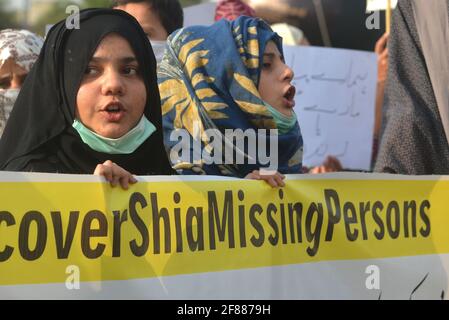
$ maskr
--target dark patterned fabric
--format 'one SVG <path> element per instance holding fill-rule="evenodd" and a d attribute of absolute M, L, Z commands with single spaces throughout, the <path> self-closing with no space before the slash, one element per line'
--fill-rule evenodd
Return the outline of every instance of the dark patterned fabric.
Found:
<path fill-rule="evenodd" d="M 411 1 L 400 1 L 394 13 L 389 45 L 390 64 L 386 90 L 386 100 L 382 134 L 379 152 L 374 171 L 414 175 L 435 174 L 449 174 L 449 148 L 442 124 L 437 104 L 422 49 L 417 30 Z"/>

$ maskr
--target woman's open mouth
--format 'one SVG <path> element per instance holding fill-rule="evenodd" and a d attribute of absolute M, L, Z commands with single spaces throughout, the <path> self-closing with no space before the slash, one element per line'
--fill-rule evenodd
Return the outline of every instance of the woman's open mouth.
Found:
<path fill-rule="evenodd" d="M 108 121 L 113 122 L 117 122 L 121 120 L 125 114 L 125 110 L 123 106 L 120 102 L 112 102 L 114 103 L 110 103 L 104 107 L 101 111 L 101 113 L 105 116 Z"/>
<path fill-rule="evenodd" d="M 295 106 L 295 102 L 294 100 L 296 93 L 296 89 L 294 86 L 290 86 L 283 96 L 284 102 L 284 103 L 287 107 L 292 108 Z"/>

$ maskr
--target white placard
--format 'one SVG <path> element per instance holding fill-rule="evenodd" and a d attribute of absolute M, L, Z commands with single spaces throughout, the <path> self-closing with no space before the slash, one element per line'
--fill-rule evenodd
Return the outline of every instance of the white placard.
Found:
<path fill-rule="evenodd" d="M 367 6 L 366 11 L 369 12 L 382 10 L 386 10 L 388 6 L 388 1 L 386 0 L 367 0 Z M 398 1 L 399 0 L 391 0 L 391 9 L 395 9 L 397 5 Z"/>
<path fill-rule="evenodd" d="M 295 71 L 295 77 L 293 83 L 297 89 L 295 99 L 296 103 L 295 112 L 297 113 L 304 141 L 303 165 L 308 166 L 321 165 L 328 154 L 338 157 L 345 169 L 354 169 L 369 170 L 371 166 L 372 147 L 374 124 L 377 69 L 377 59 L 374 53 L 362 51 L 313 47 L 285 46 L 284 52 L 286 63 Z"/>
<path fill-rule="evenodd" d="M 210 25 L 214 23 L 216 3 L 212 2 L 207 2 L 209 3 L 204 3 L 184 8 L 184 27 L 196 25 Z"/>

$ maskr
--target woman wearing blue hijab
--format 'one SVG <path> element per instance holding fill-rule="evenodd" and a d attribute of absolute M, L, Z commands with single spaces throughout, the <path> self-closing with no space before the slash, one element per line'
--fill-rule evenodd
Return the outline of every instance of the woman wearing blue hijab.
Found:
<path fill-rule="evenodd" d="M 269 154 L 270 161 L 276 163 L 275 169 L 282 174 L 301 172 L 303 142 L 297 119 L 293 111 L 294 103 L 295 89 L 291 84 L 293 77 L 293 71 L 285 65 L 282 50 L 282 40 L 265 22 L 259 19 L 242 16 L 234 21 L 221 20 L 210 27 L 197 26 L 181 29 L 171 35 L 168 40 L 168 48 L 158 71 L 158 78 L 163 118 L 164 142 L 171 159 L 173 168 L 182 174 L 196 174 L 219 175 L 244 178 L 259 178 L 259 170 L 268 166 L 273 169 L 272 163 L 268 164 L 260 155 L 260 150 L 254 154 L 254 148 L 260 149 L 265 142 L 266 150 L 275 150 L 275 154 Z M 236 134 L 239 129 L 245 132 L 256 132 L 256 140 L 245 144 L 226 135 L 230 128 Z M 178 139 L 182 135 L 177 133 L 183 130 L 191 140 L 183 143 L 189 153 L 179 156 L 180 143 Z M 225 154 L 230 150 L 234 156 L 232 162 L 225 158 Z M 208 161 L 206 154 L 224 161 Z M 217 155 L 216 147 L 222 145 L 222 156 Z M 270 129 L 277 129 L 277 135 L 268 135 Z M 206 133 L 214 131 L 212 139 Z M 242 156 L 244 161 L 235 161 Z M 271 149 L 276 142 L 277 148 Z M 212 145 L 216 148 L 211 152 Z"/>

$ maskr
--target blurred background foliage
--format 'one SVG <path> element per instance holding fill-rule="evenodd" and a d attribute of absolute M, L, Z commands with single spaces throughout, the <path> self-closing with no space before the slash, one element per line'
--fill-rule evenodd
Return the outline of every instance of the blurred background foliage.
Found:
<path fill-rule="evenodd" d="M 372 13 L 366 12 L 366 0 L 243 0 L 255 9 L 256 15 L 270 23 L 285 22 L 302 29 L 311 44 L 317 46 L 326 45 L 325 38 L 329 38 L 329 45 L 333 47 L 372 51 L 377 40 L 385 31 L 385 23 L 384 14 L 380 15 L 380 29 L 368 30 L 365 23 Z M 25 28 L 44 36 L 47 25 L 51 25 L 67 17 L 66 8 L 70 5 L 77 5 L 80 9 L 96 7 L 110 7 L 113 0 L 0 0 L 0 29 L 8 28 Z M 204 2 L 215 2 L 219 0 L 179 0 L 184 8 L 185 7 Z M 321 3 L 321 14 L 324 18 L 324 24 L 320 24 L 317 3 Z"/>
<path fill-rule="evenodd" d="M 11 28 L 26 28 L 44 37 L 46 26 L 53 24 L 67 17 L 66 8 L 70 5 L 77 5 L 80 9 L 97 7 L 110 7 L 113 1 L 109 0 L 27 0 L 23 0 L 23 5 L 18 4 L 13 6 L 11 5 L 11 1 L 4 0 L 0 0 L 0 29 Z M 203 2 L 202 0 L 180 0 L 183 7 L 185 7 Z"/>
<path fill-rule="evenodd" d="M 17 27 L 18 24 L 16 20 L 15 13 L 11 12 L 12 11 L 7 10 L 7 1 L 3 0 L 0 0 L 0 30 L 5 28 L 16 27 Z"/>

